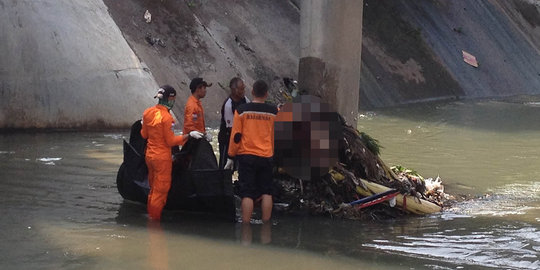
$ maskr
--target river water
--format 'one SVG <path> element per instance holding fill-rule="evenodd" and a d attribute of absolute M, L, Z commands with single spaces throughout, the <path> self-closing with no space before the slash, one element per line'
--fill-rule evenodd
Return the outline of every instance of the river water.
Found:
<path fill-rule="evenodd" d="M 272 226 L 253 225 L 246 227 L 204 216 L 175 212 L 166 212 L 161 225 L 148 224 L 144 206 L 124 201 L 117 192 L 115 184 L 116 172 L 122 160 L 122 139 L 127 138 L 129 131 L 84 133 L 80 132 L 21 133 L 0 135 L 0 203 L 0 269 L 320 269 L 338 268 L 343 269 L 540 269 L 540 139 L 540 103 L 528 97 L 510 102 L 498 101 L 459 102 L 410 106 L 362 113 L 359 119 L 359 129 L 378 139 L 383 147 L 381 157 L 389 165 L 399 164 L 416 170 L 425 177 L 441 176 L 447 193 L 468 198 L 439 214 L 430 216 L 366 222 L 335 220 L 323 217 L 295 216 L 276 216 Z"/>

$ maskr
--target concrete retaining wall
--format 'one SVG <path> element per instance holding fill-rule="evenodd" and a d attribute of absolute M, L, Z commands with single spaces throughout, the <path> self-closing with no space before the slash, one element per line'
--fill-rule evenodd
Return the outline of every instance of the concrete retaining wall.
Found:
<path fill-rule="evenodd" d="M 155 103 L 152 97 L 157 87 L 155 80 L 133 52 L 123 37 L 120 31 L 108 13 L 107 8 L 101 0 L 72 1 L 64 0 L 20 0 L 14 1 L 0 0 L 0 90 L 0 128 L 80 128 L 123 127 L 128 126 L 141 115 L 144 108 Z"/>

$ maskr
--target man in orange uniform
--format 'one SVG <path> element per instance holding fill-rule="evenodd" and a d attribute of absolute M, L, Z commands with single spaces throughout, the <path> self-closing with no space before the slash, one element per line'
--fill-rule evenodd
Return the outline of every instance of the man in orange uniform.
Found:
<path fill-rule="evenodd" d="M 193 78 L 190 84 L 190 88 L 192 95 L 188 99 L 185 106 L 184 117 L 184 121 L 183 134 L 187 134 L 192 131 L 198 131 L 205 134 L 205 126 L 204 111 L 200 100 L 206 96 L 206 88 L 212 86 L 212 83 L 209 84 L 201 78 Z M 206 134 L 206 139 L 211 142 L 211 134 Z"/>
<path fill-rule="evenodd" d="M 150 218 L 156 220 L 160 220 L 162 210 L 166 203 L 169 189 L 171 185 L 172 163 L 172 158 L 171 147 L 182 144 L 189 136 L 199 139 L 203 137 L 203 134 L 197 131 L 179 136 L 175 136 L 173 130 L 174 121 L 169 111 L 173 107 L 176 96 L 176 92 L 174 88 L 168 85 L 164 85 L 158 91 L 157 95 L 153 98 L 159 98 L 158 104 L 145 110 L 143 116 L 141 134 L 143 138 L 147 140 L 145 159 L 148 169 L 148 176 L 150 187 L 150 191 L 147 204 L 148 213 Z"/>
<path fill-rule="evenodd" d="M 242 207 L 242 223 L 249 225 L 254 205 L 254 200 L 262 199 L 261 205 L 262 211 L 262 221 L 266 223 L 270 220 L 271 216 L 273 200 L 272 197 L 272 173 L 273 165 L 272 158 L 274 154 L 274 123 L 277 112 L 277 107 L 265 103 L 268 96 L 268 86 L 263 80 L 259 80 L 254 83 L 252 91 L 253 102 L 239 105 L 234 115 L 228 152 L 229 158 L 224 168 L 227 169 L 232 169 L 234 161 L 230 158 L 237 158 L 239 165 L 238 171 L 240 189 L 239 194 L 242 198 L 241 209 Z"/>

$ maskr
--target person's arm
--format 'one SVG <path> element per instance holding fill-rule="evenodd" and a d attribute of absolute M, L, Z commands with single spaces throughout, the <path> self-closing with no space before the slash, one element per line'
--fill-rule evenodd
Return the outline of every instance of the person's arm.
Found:
<path fill-rule="evenodd" d="M 224 107 L 222 111 L 222 114 L 224 118 L 225 122 L 227 128 L 231 128 L 234 120 L 234 113 L 232 107 L 232 100 L 230 99 L 228 99 L 224 105 Z"/>
<path fill-rule="evenodd" d="M 184 120 L 183 133 L 188 133 L 193 130 L 193 108 L 187 103 L 184 112 Z"/>
<path fill-rule="evenodd" d="M 190 105 L 189 107 L 189 98 L 188 101 L 185 106 L 184 113 L 184 117 L 183 128 L 182 130 L 184 135 L 189 134 L 189 132 L 193 130 L 192 118 L 192 114 L 193 110 L 192 109 Z M 189 136 L 188 136 L 183 140 L 182 145 L 186 143 L 189 138 Z"/>
<path fill-rule="evenodd" d="M 239 112 L 235 112 L 234 115 L 233 126 L 231 131 L 231 135 L 229 141 L 229 146 L 228 155 L 229 157 L 234 158 L 237 154 L 241 139 L 242 135 L 243 123 L 243 118 L 237 113 Z"/>
<path fill-rule="evenodd" d="M 148 139 L 148 132 L 147 127 L 146 129 L 143 121 L 141 118 L 141 123 L 142 127 L 140 132 L 141 136 L 145 139 Z M 143 118 L 144 120 L 144 115 Z"/>
<path fill-rule="evenodd" d="M 173 131 L 172 128 L 172 117 L 164 117 L 162 124 L 164 138 L 167 145 L 171 147 L 179 145 L 183 145 L 184 142 L 187 138 L 188 134 L 181 135 L 179 136 L 175 136 Z"/>

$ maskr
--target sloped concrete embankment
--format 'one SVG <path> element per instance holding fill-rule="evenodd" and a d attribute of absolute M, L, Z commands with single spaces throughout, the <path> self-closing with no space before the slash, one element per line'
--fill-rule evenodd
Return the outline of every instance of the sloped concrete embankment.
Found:
<path fill-rule="evenodd" d="M 20 0 L 14 1 L 0 0 L 0 128 L 81 128 L 126 127 L 139 118 L 144 108 L 154 103 L 152 97 L 157 85 L 152 75 L 133 52 L 110 16 L 102 0 L 73 1 L 61 0 Z"/>
<path fill-rule="evenodd" d="M 386 1 L 366 0 L 364 11 L 364 34 L 362 58 L 361 96 L 360 101 L 362 107 L 381 107 L 436 99 L 500 97 L 518 95 L 540 94 L 540 1 L 522 0 L 444 1 L 440 0 L 424 1 Z M 474 68 L 463 62 L 462 49 L 475 55 L 479 63 L 479 68 Z"/>
<path fill-rule="evenodd" d="M 148 106 L 154 103 L 152 97 L 158 84 L 171 84 L 181 91 L 173 112 L 182 119 L 182 106 L 189 95 L 188 81 L 195 76 L 202 76 L 215 83 L 203 101 L 209 126 L 217 124 L 221 102 L 228 95 L 227 84 L 231 77 L 241 75 L 249 84 L 260 78 L 274 82 L 281 77 L 297 77 L 299 49 L 299 1 L 171 1 L 129 0 L 120 2 L 111 0 L 69 1 L 0 0 L 0 103 L 0 128 L 83 128 L 128 126 Z M 438 99 L 496 97 L 526 94 L 540 94 L 540 4 L 538 0 L 427 1 L 388 1 L 364 0 L 363 43 L 360 96 L 360 108 L 382 107 Z M 462 61 L 461 50 L 474 54 L 480 66 L 475 69 Z M 147 44 L 147 35 L 164 40 L 164 46 Z M 152 14 L 152 23 L 144 23 L 143 14 L 147 8 Z"/>
<path fill-rule="evenodd" d="M 169 84 L 180 91 L 173 111 L 182 125 L 183 106 L 191 93 L 188 86 L 192 78 L 200 76 L 213 83 L 202 102 L 205 112 L 205 118 L 208 126 L 218 126 L 220 118 L 219 111 L 224 100 L 229 94 L 228 84 L 230 79 L 235 76 L 243 77 L 249 87 L 257 79 L 263 79 L 270 83 L 282 77 L 297 77 L 299 46 L 299 11 L 296 1 L 243 0 L 239 1 L 207 0 L 203 1 L 193 0 L 160 1 L 150 0 L 129 0 L 123 1 L 105 0 L 112 16 L 137 55 L 148 65 L 159 84 Z M 143 15 L 147 9 L 151 15 L 151 22 L 146 24 Z M 151 44 L 151 40 L 163 42 Z M 251 89 L 245 91 L 249 97 Z"/>
<path fill-rule="evenodd" d="M 525 94 L 540 94 L 539 57 L 540 40 L 538 0 L 513 0 L 451 1 L 433 0 L 411 1 L 400 0 L 394 1 L 364 0 L 362 67 L 361 71 L 360 108 L 393 106 L 403 104 L 443 99 L 497 97 Z M 187 87 L 190 78 L 200 75 L 220 84 L 210 91 L 203 102 L 209 119 L 214 122 L 219 118 L 218 109 L 227 93 L 227 80 L 239 74 L 250 83 L 255 79 L 261 78 L 271 81 L 278 77 L 297 77 L 299 50 L 299 16 L 300 1 L 165 1 L 133 0 L 122 2 L 105 0 L 115 20 L 138 55 L 145 60 L 160 83 L 170 83 L 183 91 L 178 103 L 183 104 L 189 95 Z M 462 61 L 462 49 L 476 56 L 480 64 L 479 68 L 473 68 Z M 166 47 L 149 45 L 145 40 L 146 35 L 163 39 Z M 146 24 L 142 17 L 146 8 L 153 14 L 152 23 Z M 179 105 L 176 109 L 177 116 L 183 114 Z"/>

